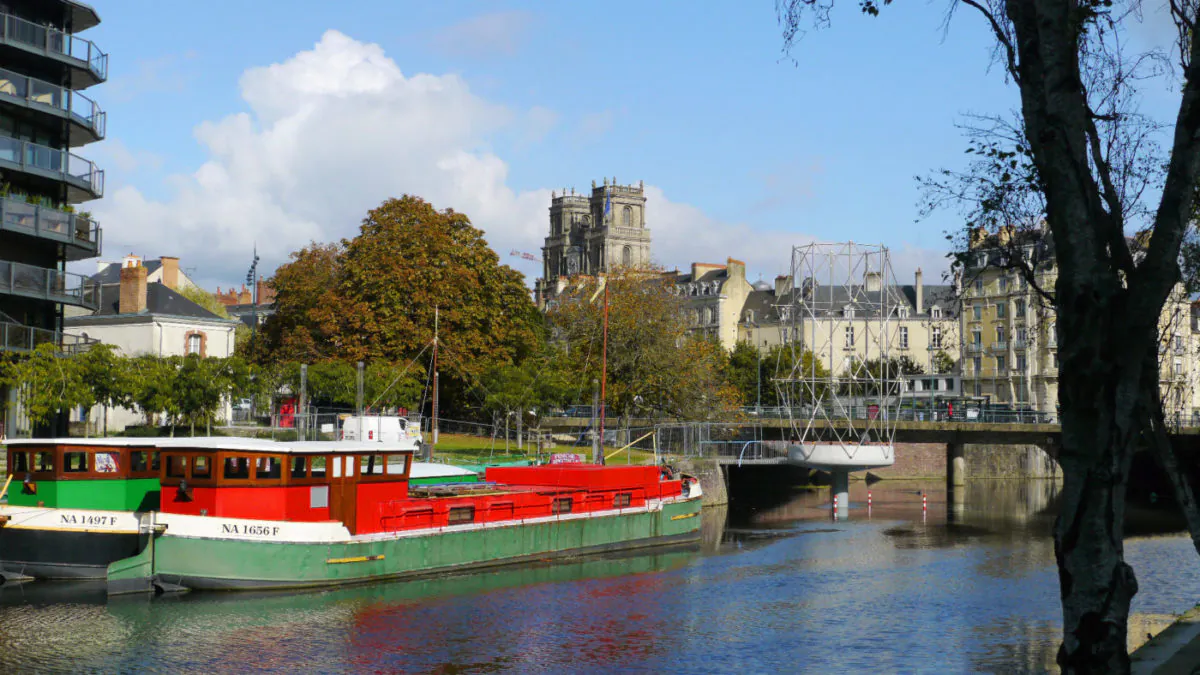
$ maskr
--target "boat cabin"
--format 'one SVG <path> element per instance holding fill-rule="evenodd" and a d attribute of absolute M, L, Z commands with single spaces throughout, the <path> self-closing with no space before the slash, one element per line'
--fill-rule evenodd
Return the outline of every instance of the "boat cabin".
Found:
<path fill-rule="evenodd" d="M 406 498 L 413 453 L 413 444 L 322 442 L 268 443 L 222 439 L 216 442 L 199 443 L 163 450 L 159 478 L 163 489 L 162 512 L 228 518 L 315 522 L 333 520 L 342 521 L 351 532 L 357 532 L 358 513 L 373 513 L 378 502 Z"/>
<path fill-rule="evenodd" d="M 159 505 L 159 447 L 161 438 L 100 438 L 92 439 L 70 438 L 49 439 L 14 439 L 7 441 L 7 474 L 12 476 L 7 493 L 8 504 L 15 506 L 133 511 L 155 510 Z"/>

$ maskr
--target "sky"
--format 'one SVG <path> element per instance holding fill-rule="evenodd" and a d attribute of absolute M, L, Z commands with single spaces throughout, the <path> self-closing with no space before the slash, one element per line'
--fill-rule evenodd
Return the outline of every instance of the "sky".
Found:
<path fill-rule="evenodd" d="M 919 265 L 931 283 L 946 269 L 945 234 L 960 221 L 952 211 L 918 220 L 916 175 L 962 164 L 965 143 L 957 124 L 967 112 L 1005 112 L 1017 106 L 1017 94 L 991 64 L 990 37 L 976 16 L 959 15 L 943 30 L 945 3 L 897 3 L 876 20 L 857 14 L 857 3 L 842 3 L 830 28 L 811 32 L 785 57 L 773 1 L 548 3 L 456 0 L 447 2 L 274 0 L 179 3 L 156 0 L 94 0 L 103 23 L 83 34 L 109 53 L 109 81 L 87 91 L 107 112 L 108 139 L 77 150 L 106 169 L 105 198 L 87 205 L 103 226 L 105 262 L 133 253 L 148 258 L 177 255 L 191 278 L 210 288 L 240 284 L 256 246 L 267 274 L 306 244 L 353 237 L 367 211 L 389 197 L 408 193 L 467 214 L 506 263 L 523 272 L 531 286 L 542 265 L 509 255 L 513 249 L 541 254 L 552 190 L 587 188 L 609 176 L 624 184 L 645 181 L 653 259 L 668 269 L 733 257 L 746 262 L 750 281 L 787 272 L 792 246 L 817 241 L 883 243 L 891 249 L 896 277 L 905 284 Z"/>

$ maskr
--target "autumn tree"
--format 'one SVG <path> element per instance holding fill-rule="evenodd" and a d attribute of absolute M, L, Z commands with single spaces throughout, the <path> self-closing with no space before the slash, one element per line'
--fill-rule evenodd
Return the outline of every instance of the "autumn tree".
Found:
<path fill-rule="evenodd" d="M 366 215 L 357 237 L 337 244 L 312 245 L 292 255 L 292 261 L 279 269 L 271 283 L 276 292 L 276 313 L 268 323 L 271 358 L 281 361 L 315 362 L 330 361 L 406 364 L 418 355 L 427 362 L 435 328 L 435 311 L 440 339 L 440 372 L 444 378 L 470 385 L 490 367 L 518 361 L 535 351 L 543 339 L 542 321 L 518 272 L 504 265 L 466 215 L 449 209 L 439 210 L 415 196 L 389 199 Z"/>
<path fill-rule="evenodd" d="M 560 350 L 565 367 L 582 392 L 591 392 L 591 382 L 600 378 L 604 349 L 604 295 L 607 288 L 608 313 L 606 413 L 629 418 L 636 412 L 694 419 L 721 415 L 741 404 L 738 390 L 728 382 L 728 356 L 717 342 L 689 335 L 683 313 L 682 298 L 671 292 L 671 284 L 655 269 L 626 269 L 601 278 L 581 277 L 573 280 L 566 291 L 558 297 L 548 314 L 553 340 Z"/>
<path fill-rule="evenodd" d="M 1123 555 L 1125 505 L 1132 456 L 1138 445 L 1150 445 L 1167 474 L 1200 551 L 1200 513 L 1165 426 L 1159 385 L 1158 324 L 1165 302 L 1181 278 L 1180 249 L 1192 222 L 1200 163 L 1200 40 L 1195 40 L 1198 7 L 1195 1 L 1171 0 L 1164 11 L 1176 29 L 1173 54 L 1131 52 L 1128 26 L 1141 18 L 1140 2 L 1037 0 L 965 0 L 950 2 L 950 11 L 964 7 L 992 33 L 997 63 L 1016 90 L 1020 104 L 1011 146 L 996 148 L 1010 169 L 991 175 L 1027 204 L 1041 202 L 1041 212 L 1025 213 L 1044 220 L 1058 272 L 1051 289 L 1036 286 L 1040 278 L 1024 247 L 1006 260 L 1053 305 L 1058 335 L 1061 444 L 1057 452 L 1065 482 L 1054 532 L 1063 614 L 1063 639 L 1057 659 L 1064 672 L 1129 672 L 1126 638 L 1130 602 L 1137 589 L 1136 577 Z M 1155 123 L 1139 112 L 1143 84 L 1154 77 L 1156 67 L 1174 70 L 1177 108 L 1158 176 L 1142 164 L 1154 154 Z M 786 49 L 791 48 L 810 21 L 827 25 L 832 0 L 777 0 Z M 891 0 L 863 0 L 861 10 L 874 16 Z M 979 213 L 997 213 L 994 201 L 979 201 Z M 1018 227 L 1001 212 L 1000 228 Z M 1011 193 L 1002 190 L 988 194 L 1005 200 Z M 1017 171 L 1026 160 L 1031 171 Z"/>

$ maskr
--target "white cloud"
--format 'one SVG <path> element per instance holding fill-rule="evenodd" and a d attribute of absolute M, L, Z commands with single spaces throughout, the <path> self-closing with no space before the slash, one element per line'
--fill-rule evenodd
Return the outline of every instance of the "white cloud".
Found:
<path fill-rule="evenodd" d="M 511 56 L 517 52 L 524 42 L 533 21 L 533 15 L 525 11 L 513 10 L 495 12 L 479 15 L 446 27 L 434 34 L 431 39 L 432 46 L 446 55 L 479 58 L 497 55 Z"/>
<path fill-rule="evenodd" d="M 179 255 L 198 282 L 210 287 L 231 285 L 242 280 L 256 244 L 266 272 L 286 261 L 288 254 L 314 241 L 327 242 L 354 236 L 365 213 L 386 198 L 407 193 L 422 196 L 438 208 L 451 207 L 468 215 L 505 262 L 525 273 L 529 284 L 541 273 L 540 264 L 509 256 L 510 249 L 538 252 L 548 229 L 549 188 L 518 191 L 508 186 L 508 163 L 487 149 L 491 137 L 501 131 L 550 130 L 558 116 L 545 107 L 515 112 L 476 95 L 458 75 L 405 75 L 378 45 L 359 42 L 331 30 L 312 48 L 278 64 L 248 70 L 241 79 L 241 92 L 250 110 L 197 126 L 195 136 L 209 156 L 195 172 L 165 177 L 166 199 L 151 199 L 137 185 L 120 185 L 119 175 L 113 175 L 108 196 L 93 208 L 104 229 L 106 251 L 148 256 Z M 794 231 L 764 231 L 748 224 L 718 222 L 694 206 L 670 201 L 658 187 L 647 186 L 649 224 L 653 238 L 653 255 L 662 265 L 683 267 L 696 260 L 721 262 L 726 255 L 746 260 L 752 270 L 770 276 L 787 269 L 791 245 L 812 240 Z M 142 167 L 150 161 L 109 140 L 117 170 Z"/>

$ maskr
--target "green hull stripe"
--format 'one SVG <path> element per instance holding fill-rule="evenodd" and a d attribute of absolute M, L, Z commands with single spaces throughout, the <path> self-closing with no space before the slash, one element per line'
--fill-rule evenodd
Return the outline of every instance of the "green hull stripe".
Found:
<path fill-rule="evenodd" d="M 159 479 L 155 478 L 131 479 L 36 481 L 37 493 L 33 495 L 23 494 L 21 481 L 15 476 L 8 493 L 8 503 L 13 506 L 23 506 L 36 507 L 40 505 L 49 508 L 71 508 L 120 511 L 150 510 L 158 508 Z"/>
<path fill-rule="evenodd" d="M 110 565 L 110 582 L 144 573 L 148 562 L 159 580 L 199 588 L 227 588 L 264 586 L 297 587 L 359 582 L 371 579 L 518 561 L 588 549 L 595 550 L 672 541 L 699 536 L 698 499 L 685 502 L 665 504 L 661 511 L 613 515 L 380 540 L 321 544 L 279 543 L 174 537 L 169 532 L 156 540 L 153 552 Z M 335 561 L 371 562 L 367 564 L 331 564 Z"/>

